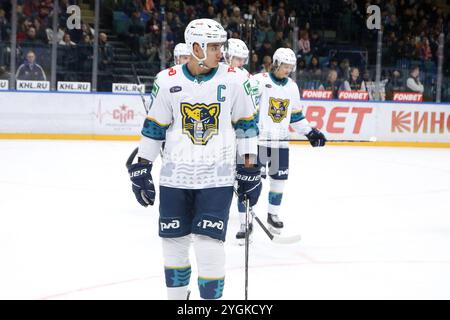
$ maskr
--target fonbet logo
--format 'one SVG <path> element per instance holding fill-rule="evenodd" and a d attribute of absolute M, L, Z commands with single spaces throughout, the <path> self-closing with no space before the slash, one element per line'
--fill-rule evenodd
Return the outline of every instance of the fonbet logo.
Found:
<path fill-rule="evenodd" d="M 396 92 L 395 94 L 394 92 L 393 100 L 395 101 L 414 102 L 422 102 L 423 100 L 423 95 L 420 93 L 416 93 L 400 92 Z"/>
<path fill-rule="evenodd" d="M 171 221 L 173 222 L 160 222 L 160 228 L 163 232 L 163 230 L 178 229 L 180 226 L 180 221 L 176 219 L 175 219 Z"/>
<path fill-rule="evenodd" d="M 125 105 L 123 105 L 118 108 L 114 109 L 112 113 L 113 117 L 114 120 L 118 120 L 121 123 L 127 123 L 127 121 L 135 119 L 134 118 L 134 111 L 127 106 Z"/>
<path fill-rule="evenodd" d="M 332 94 L 334 93 L 330 90 L 303 90 L 302 94 L 302 98 L 307 99 L 325 99 L 327 100 L 332 99 Z"/>
<path fill-rule="evenodd" d="M 341 100 L 355 100 L 360 101 L 358 100 L 364 101 L 368 100 L 369 97 L 368 92 L 362 91 L 340 91 L 339 94 L 338 98 Z"/>

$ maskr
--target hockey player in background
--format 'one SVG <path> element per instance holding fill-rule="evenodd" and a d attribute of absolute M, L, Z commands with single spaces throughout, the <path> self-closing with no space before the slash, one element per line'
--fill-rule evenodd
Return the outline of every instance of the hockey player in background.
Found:
<path fill-rule="evenodd" d="M 223 57 L 225 62 L 229 67 L 243 70 L 247 75 L 249 79 L 247 83 L 248 85 L 248 89 L 251 93 L 251 94 L 255 109 L 255 113 L 258 114 L 258 103 L 260 96 L 261 89 L 259 88 L 259 84 L 244 67 L 248 62 L 249 56 L 249 51 L 246 45 L 242 40 L 234 38 L 230 38 L 224 47 L 223 52 Z M 246 233 L 246 212 L 244 204 L 238 201 L 238 207 L 240 224 L 240 228 L 236 235 L 236 238 L 243 246 Z M 250 234 L 253 228 L 252 222 L 250 220 L 249 225 Z"/>
<path fill-rule="evenodd" d="M 155 188 L 151 173 L 152 166 L 160 150 L 161 142 L 165 141 L 160 176 L 159 197 L 160 201 L 159 234 L 162 239 L 166 285 L 169 299 L 187 299 L 191 270 L 189 250 L 193 243 L 198 267 L 198 285 L 201 299 L 219 299 L 223 294 L 225 274 L 225 258 L 224 243 L 226 235 L 229 211 L 233 195 L 233 185 L 237 179 L 239 201 L 249 200 L 251 206 L 255 205 L 261 191 L 260 169 L 256 164 L 258 128 L 254 116 L 254 109 L 250 94 L 246 89 L 247 75 L 240 70 L 231 69 L 220 63 L 222 46 L 228 36 L 220 24 L 210 19 L 198 19 L 190 22 L 185 31 L 185 40 L 191 55 L 190 62 L 161 71 L 156 78 L 152 91 L 153 103 L 143 126 L 137 162 L 129 167 L 132 188 L 138 202 L 144 206 L 153 205 L 155 198 Z M 236 162 L 236 153 L 240 158 Z"/>
<path fill-rule="evenodd" d="M 278 48 L 273 55 L 273 64 L 269 73 L 260 73 L 253 77 L 260 83 L 261 95 L 259 102 L 259 120 L 258 124 L 260 131 L 258 153 L 258 159 L 262 167 L 261 172 L 262 177 L 269 176 L 270 188 L 268 198 L 269 204 L 267 221 L 274 232 L 279 233 L 284 226 L 279 216 L 285 183 L 288 178 L 289 166 L 289 145 L 287 141 L 289 137 L 289 125 L 300 134 L 305 135 L 313 147 L 320 147 L 325 145 L 326 139 L 323 133 L 316 128 L 312 128 L 302 113 L 299 88 L 295 82 L 289 78 L 290 73 L 295 71 L 297 59 L 295 54 L 290 48 Z"/>
<path fill-rule="evenodd" d="M 190 53 L 189 48 L 185 43 L 179 43 L 175 46 L 174 51 L 174 65 L 181 65 L 186 63 L 189 62 L 190 57 Z"/>

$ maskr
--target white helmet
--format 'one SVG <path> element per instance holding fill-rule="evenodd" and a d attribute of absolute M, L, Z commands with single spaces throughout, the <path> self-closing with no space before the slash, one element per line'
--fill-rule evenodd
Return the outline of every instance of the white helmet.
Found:
<path fill-rule="evenodd" d="M 224 59 L 227 64 L 230 64 L 233 57 L 236 57 L 245 59 L 244 65 L 248 63 L 249 53 L 249 51 L 246 45 L 242 40 L 234 38 L 229 38 L 231 39 L 228 39 L 226 44 L 224 48 L 223 55 Z"/>
<path fill-rule="evenodd" d="M 275 52 L 273 56 L 273 62 L 274 66 L 278 66 L 282 63 L 288 64 L 294 66 L 293 71 L 294 73 L 296 69 L 297 60 L 296 56 L 293 50 L 289 48 L 278 48 Z"/>
<path fill-rule="evenodd" d="M 190 56 L 191 54 L 191 53 L 188 47 L 185 43 L 179 43 L 175 46 L 174 51 L 174 56 L 175 64 L 178 64 L 177 61 L 180 56 Z"/>
<path fill-rule="evenodd" d="M 203 18 L 191 21 L 186 28 L 184 36 L 185 36 L 185 41 L 188 47 L 190 52 L 195 59 L 199 62 L 199 65 L 203 65 L 204 60 L 206 60 L 207 54 L 207 43 L 225 43 L 227 39 L 227 33 L 224 29 L 219 23 L 214 20 L 210 19 Z M 198 43 L 200 46 L 204 54 L 204 59 L 198 59 L 193 52 L 193 47 L 194 43 Z"/>

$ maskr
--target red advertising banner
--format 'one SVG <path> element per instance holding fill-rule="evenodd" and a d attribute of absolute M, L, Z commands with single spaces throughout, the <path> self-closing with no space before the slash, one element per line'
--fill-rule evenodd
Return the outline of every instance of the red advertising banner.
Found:
<path fill-rule="evenodd" d="M 369 100 L 369 93 L 365 91 L 340 91 L 338 96 L 339 100 L 350 100 L 361 101 L 365 101 Z"/>
<path fill-rule="evenodd" d="M 423 94 L 419 93 L 411 92 L 394 92 L 393 99 L 393 101 L 415 102 L 422 102 L 423 100 Z"/>
<path fill-rule="evenodd" d="M 327 100 L 331 100 L 333 97 L 333 92 L 330 90 L 318 90 L 304 89 L 302 92 L 302 98 L 305 99 L 312 99 Z"/>

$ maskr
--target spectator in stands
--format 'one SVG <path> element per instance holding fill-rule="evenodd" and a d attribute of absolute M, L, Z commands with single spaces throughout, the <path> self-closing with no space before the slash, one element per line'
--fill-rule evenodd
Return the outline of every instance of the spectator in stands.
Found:
<path fill-rule="evenodd" d="M 267 55 L 263 57 L 263 63 L 259 71 L 261 73 L 270 72 L 272 63 L 272 59 L 271 56 Z"/>
<path fill-rule="evenodd" d="M 421 42 L 418 44 L 418 48 L 420 52 L 420 56 L 421 60 L 426 61 L 427 61 L 431 60 L 432 56 L 432 52 L 430 47 L 428 38 L 423 37 Z"/>
<path fill-rule="evenodd" d="M 113 49 L 109 43 L 108 42 L 107 35 L 103 32 L 99 34 L 99 70 L 103 70 L 108 71 L 112 69 L 113 61 L 114 56 Z"/>
<path fill-rule="evenodd" d="M 307 31 L 302 31 L 300 34 L 300 39 L 298 42 L 299 51 L 298 53 L 303 56 L 305 55 L 309 55 L 311 52 L 311 47 L 309 39 L 309 35 Z"/>
<path fill-rule="evenodd" d="M 259 59 L 257 54 L 256 53 L 252 53 L 250 63 L 249 70 L 251 73 L 258 72 L 258 63 Z"/>
<path fill-rule="evenodd" d="M 204 18 L 206 18 L 210 19 L 215 20 L 217 19 L 217 15 L 216 15 L 214 6 L 213 5 L 209 5 L 207 9 L 207 11 L 205 15 L 204 14 Z"/>
<path fill-rule="evenodd" d="M 28 51 L 26 56 L 26 60 L 23 64 L 18 67 L 16 74 L 16 80 L 30 80 L 45 81 L 46 77 L 45 73 L 43 69 L 40 65 L 36 63 L 36 55 L 32 50 Z"/>
<path fill-rule="evenodd" d="M 257 11 L 256 18 L 257 23 L 258 27 L 258 31 L 264 33 L 264 38 L 266 37 L 268 32 L 272 31 L 272 29 L 270 23 L 270 17 L 268 14 L 267 10 L 263 10 L 261 11 Z"/>
<path fill-rule="evenodd" d="M 419 78 L 420 72 L 420 70 L 418 66 L 413 66 L 410 71 L 410 75 L 406 83 L 406 90 L 413 92 L 422 93 L 424 92 L 424 87 Z"/>
<path fill-rule="evenodd" d="M 314 55 L 318 56 L 322 56 L 326 55 L 325 52 L 325 45 L 318 32 L 313 30 L 310 41 L 311 54 Z"/>
<path fill-rule="evenodd" d="M 36 32 L 36 38 L 43 43 L 46 44 L 48 43 L 48 39 L 46 31 L 46 26 L 43 24 L 42 24 L 40 19 L 36 18 L 33 20 L 33 24 L 35 28 Z"/>
<path fill-rule="evenodd" d="M 8 22 L 5 16 L 5 11 L 2 9 L 0 9 L 0 43 L 8 41 L 9 39 L 10 27 Z"/>
<path fill-rule="evenodd" d="M 239 25 L 243 24 L 245 22 L 242 17 L 241 14 L 240 8 L 237 6 L 235 6 L 234 5 L 232 14 L 229 20 L 229 30 L 231 30 L 233 32 L 238 31 L 239 27 Z"/>
<path fill-rule="evenodd" d="M 71 38 L 70 34 L 66 33 L 65 33 L 62 40 L 58 43 L 59 45 L 72 47 L 76 46 L 76 43 L 72 41 L 71 42 Z"/>
<path fill-rule="evenodd" d="M 92 39 L 86 33 L 83 37 L 83 39 L 78 46 L 78 61 L 77 65 L 79 66 L 79 71 L 84 72 L 81 76 L 81 80 L 85 81 L 89 81 L 90 77 L 90 73 L 92 69 L 93 55 Z"/>
<path fill-rule="evenodd" d="M 27 46 L 36 46 L 43 45 L 43 42 L 36 37 L 36 30 L 34 27 L 30 27 L 27 32 L 26 35 L 26 37 L 22 44 L 22 45 Z"/>
<path fill-rule="evenodd" d="M 9 72 L 7 72 L 6 68 L 7 67 L 0 65 L 0 80 L 7 80 L 11 77 L 10 76 Z"/>
<path fill-rule="evenodd" d="M 338 60 L 334 57 L 332 57 L 329 62 L 327 68 L 330 70 L 335 70 L 337 73 L 339 68 L 338 64 Z"/>
<path fill-rule="evenodd" d="M 340 62 L 338 70 L 338 78 L 344 80 L 346 80 L 350 78 L 350 63 L 348 59 L 344 59 Z"/>
<path fill-rule="evenodd" d="M 258 57 L 261 59 L 260 63 L 263 63 L 263 60 L 265 56 L 269 56 L 272 57 L 274 52 L 271 42 L 267 39 L 265 39 L 262 46 L 257 50 Z"/>
<path fill-rule="evenodd" d="M 2 9 L 0 9 L 0 66 L 2 66 L 6 63 L 7 47 L 7 43 L 9 40 L 10 28 L 5 16 L 5 11 Z"/>
<path fill-rule="evenodd" d="M 139 11 L 133 11 L 132 16 L 128 30 L 128 43 L 132 50 L 137 53 L 140 49 L 140 38 L 144 36 L 145 28 L 144 24 L 141 18 L 141 15 Z"/>
<path fill-rule="evenodd" d="M 82 35 L 83 33 L 82 40 L 84 40 L 84 36 L 86 35 L 90 37 L 91 41 L 94 39 L 94 30 L 90 25 L 86 23 L 82 23 L 81 25 Z"/>
<path fill-rule="evenodd" d="M 142 10 L 143 12 L 143 6 L 141 0 L 126 0 L 124 6 L 124 11 L 128 16 L 132 17 L 134 12 L 138 12 L 139 14 Z"/>
<path fill-rule="evenodd" d="M 338 75 L 336 70 L 330 70 L 328 73 L 326 81 L 320 85 L 319 90 L 331 90 L 333 93 L 333 99 L 338 99 L 338 92 L 342 84 L 341 83 L 338 79 Z"/>
<path fill-rule="evenodd" d="M 288 25 L 288 21 L 285 13 L 285 9 L 280 7 L 279 9 L 278 7 L 277 14 L 271 18 L 271 26 L 274 32 L 280 31 L 284 33 L 287 31 Z"/>
<path fill-rule="evenodd" d="M 230 17 L 229 18 L 228 11 L 225 9 L 223 9 L 220 16 L 220 22 L 224 29 L 228 29 Z"/>
<path fill-rule="evenodd" d="M 275 48 L 286 47 L 287 45 L 286 41 L 285 41 L 283 32 L 281 31 L 277 31 L 275 35 L 274 43 L 273 44 L 273 48 Z"/>
<path fill-rule="evenodd" d="M 386 99 L 388 100 L 392 100 L 395 92 L 400 92 L 404 91 L 403 81 L 401 73 L 399 70 L 394 70 L 391 75 L 391 76 L 388 81 L 385 88 L 386 94 Z"/>
<path fill-rule="evenodd" d="M 297 77 L 299 79 L 306 78 L 307 76 L 306 63 L 305 59 L 301 57 L 297 59 L 297 69 L 296 67 Z"/>
<path fill-rule="evenodd" d="M 354 67 L 350 69 L 350 77 L 349 79 L 344 81 L 343 86 L 343 90 L 348 91 L 367 91 L 366 88 L 364 80 L 360 78 L 360 73 L 358 68 Z"/>
<path fill-rule="evenodd" d="M 320 65 L 319 66 L 319 61 L 317 56 L 312 56 L 310 63 L 307 69 L 309 76 L 310 79 L 313 80 L 320 80 L 322 75 L 322 71 Z"/>

